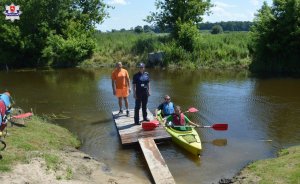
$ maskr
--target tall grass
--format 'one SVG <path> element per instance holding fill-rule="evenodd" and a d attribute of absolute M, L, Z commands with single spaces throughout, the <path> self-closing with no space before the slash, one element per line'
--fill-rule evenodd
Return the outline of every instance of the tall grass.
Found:
<path fill-rule="evenodd" d="M 147 33 L 138 34 L 131 32 L 115 32 L 113 33 L 98 33 L 95 35 L 97 42 L 97 46 L 96 51 L 92 59 L 84 62 L 84 66 L 94 65 L 98 66 L 111 65 L 117 61 L 122 61 L 124 65 L 133 66 L 138 62 L 142 60 L 146 62 L 148 59 L 148 53 L 152 52 L 163 51 L 164 53 L 164 58 L 161 65 L 166 66 L 172 66 L 190 68 L 247 68 L 250 63 L 250 60 L 248 48 L 248 44 L 250 40 L 250 35 L 246 32 L 231 32 L 213 35 L 207 32 L 201 33 L 201 36 L 195 44 L 194 52 L 188 52 L 178 45 L 176 40 L 172 40 L 167 34 L 159 35 L 161 34 Z"/>
<path fill-rule="evenodd" d="M 98 65 L 102 66 L 113 65 L 117 61 L 122 61 L 124 65 L 131 66 L 138 62 L 142 60 L 143 56 L 145 58 L 144 54 L 139 52 L 139 47 L 137 47 L 141 41 L 145 41 L 152 38 L 157 36 L 150 34 L 138 34 L 131 32 L 116 32 L 112 33 L 97 33 L 95 36 L 97 45 L 95 53 L 93 57 L 82 64 L 87 65 Z M 141 44 L 144 45 L 146 44 Z"/>
<path fill-rule="evenodd" d="M 249 54 L 248 45 L 250 41 L 250 35 L 246 32 L 231 32 L 227 33 L 214 35 L 212 34 L 202 34 L 201 40 L 198 44 L 198 49 L 194 52 L 199 53 L 199 64 L 202 66 L 226 68 L 246 67 L 250 64 L 250 58 Z"/>

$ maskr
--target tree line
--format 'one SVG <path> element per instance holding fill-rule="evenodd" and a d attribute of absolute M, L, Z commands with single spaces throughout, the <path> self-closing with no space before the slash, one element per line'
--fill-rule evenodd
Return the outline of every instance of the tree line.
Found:
<path fill-rule="evenodd" d="M 222 27 L 223 31 L 250 31 L 250 28 L 253 24 L 253 22 L 247 21 L 225 21 L 227 22 L 221 21 L 222 22 L 209 23 L 211 22 L 201 23 L 198 26 L 200 30 L 210 30 L 216 25 L 218 25 Z"/>
<path fill-rule="evenodd" d="M 199 58 L 199 53 L 205 47 L 219 47 L 203 44 L 203 33 L 199 29 L 214 29 L 213 33 L 225 31 L 250 31 L 250 37 L 248 46 L 249 56 L 253 60 L 249 68 L 255 72 L 285 72 L 300 73 L 300 0 L 273 0 L 272 6 L 265 3 L 257 13 L 253 22 L 242 22 L 236 21 L 212 23 L 202 23 L 204 14 L 209 14 L 209 10 L 213 5 L 210 0 L 181 0 L 175 1 L 155 0 L 156 10 L 144 19 L 154 27 L 148 25 L 135 27 L 131 30 L 138 33 L 146 32 L 167 33 L 167 39 L 161 39 L 164 45 L 171 46 L 165 48 L 169 54 L 167 59 L 185 62 L 190 61 L 191 65 L 205 63 L 204 57 Z M 93 55 L 96 49 L 95 36 L 95 24 L 101 24 L 108 16 L 107 9 L 111 8 L 101 0 L 92 0 L 88 1 L 76 0 L 63 0 L 59 1 L 45 0 L 29 0 L 25 1 L 18 1 L 22 12 L 20 20 L 12 22 L 5 20 L 5 16 L 0 16 L 0 64 L 21 67 L 51 66 L 56 67 L 69 67 L 75 66 Z M 239 53 L 229 48 L 230 52 L 238 58 Z M 221 50 L 217 55 L 222 56 L 227 54 Z M 10 5 L 10 1 L 4 0 L 3 4 Z M 231 42 L 226 35 L 224 42 Z M 142 41 L 138 43 L 148 43 Z"/>
<path fill-rule="evenodd" d="M 222 29 L 222 31 L 250 31 L 250 28 L 253 24 L 253 22 L 247 21 L 222 21 L 220 22 L 214 22 L 216 23 L 207 22 L 198 24 L 198 29 L 201 30 L 212 30 L 214 26 L 220 26 Z M 138 25 L 139 26 L 133 27 L 127 30 L 125 28 L 119 29 L 121 30 L 112 29 L 111 32 L 123 32 L 130 31 L 138 33 L 143 33 L 141 32 L 150 33 L 148 32 L 157 33 L 169 33 L 172 31 L 169 29 L 167 29 L 163 31 L 159 26 L 155 25 L 146 25 L 142 26 Z"/>

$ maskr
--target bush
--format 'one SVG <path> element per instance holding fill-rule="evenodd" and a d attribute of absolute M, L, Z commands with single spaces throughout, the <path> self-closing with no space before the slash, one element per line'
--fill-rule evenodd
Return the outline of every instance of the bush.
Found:
<path fill-rule="evenodd" d="M 142 33 L 144 31 L 142 26 L 137 26 L 134 28 L 134 32 L 138 33 Z"/>
<path fill-rule="evenodd" d="M 50 61 L 50 65 L 56 67 L 70 67 L 78 65 L 79 63 L 88 57 L 91 56 L 93 48 L 95 47 L 95 45 L 94 41 L 90 38 L 85 37 L 84 35 L 81 37 L 73 37 L 65 39 L 62 36 L 58 35 L 50 35 L 48 38 L 46 45 L 47 45 L 43 51 L 43 57 L 48 61 Z"/>
<path fill-rule="evenodd" d="M 211 34 L 218 34 L 223 33 L 223 28 L 219 25 L 214 25 L 211 30 Z"/>
<path fill-rule="evenodd" d="M 177 23 L 179 24 L 178 39 L 178 44 L 183 47 L 186 51 L 192 52 L 194 50 L 195 46 L 197 43 L 200 37 L 199 35 L 199 31 L 196 25 L 193 24 L 189 22 L 190 23 Z"/>

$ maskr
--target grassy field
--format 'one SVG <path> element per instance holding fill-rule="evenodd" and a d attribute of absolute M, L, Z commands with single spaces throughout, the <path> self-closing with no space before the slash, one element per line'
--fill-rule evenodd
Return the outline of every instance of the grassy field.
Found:
<path fill-rule="evenodd" d="M 26 127 L 8 126 L 8 134 L 5 139 L 7 146 L 5 150 L 0 152 L 3 158 L 0 161 L 0 172 L 4 172 L 11 171 L 13 165 L 20 162 L 24 163 L 28 162 L 31 158 L 36 157 L 41 157 L 45 159 L 48 168 L 55 169 L 55 166 L 60 162 L 60 158 L 56 154 L 51 154 L 50 150 L 61 150 L 68 147 L 79 147 L 80 143 L 75 136 L 71 134 L 68 130 L 59 126 L 52 124 L 41 118 L 34 116 L 26 123 Z"/>
<path fill-rule="evenodd" d="M 213 35 L 208 32 L 202 32 L 199 41 L 195 44 L 195 48 L 193 52 L 188 52 L 176 44 L 176 41 L 169 38 L 168 34 L 161 34 L 147 33 L 137 34 L 133 32 L 116 32 L 112 33 L 98 33 L 95 35 L 97 42 L 97 48 L 92 58 L 84 62 L 81 66 L 86 67 L 113 66 L 116 61 L 121 61 L 126 65 L 130 67 L 141 61 L 147 62 L 148 58 L 148 53 L 161 51 L 164 52 L 163 62 L 159 64 L 164 67 L 204 68 L 247 68 L 250 63 L 250 57 L 249 55 L 248 46 L 250 39 L 248 32 L 231 32 Z"/>

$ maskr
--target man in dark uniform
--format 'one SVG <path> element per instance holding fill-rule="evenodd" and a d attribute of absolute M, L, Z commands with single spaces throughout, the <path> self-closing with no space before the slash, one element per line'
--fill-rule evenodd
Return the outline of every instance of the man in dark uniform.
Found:
<path fill-rule="evenodd" d="M 145 121 L 149 121 L 149 119 L 147 117 L 147 106 L 148 98 L 150 95 L 150 78 L 148 73 L 146 72 L 145 71 L 145 65 L 144 63 L 140 63 L 138 64 L 139 72 L 134 75 L 133 78 L 133 93 L 135 100 L 135 105 L 134 120 L 136 125 L 140 125 L 139 118 L 139 111 L 142 104 L 142 108 L 143 120 Z"/>

